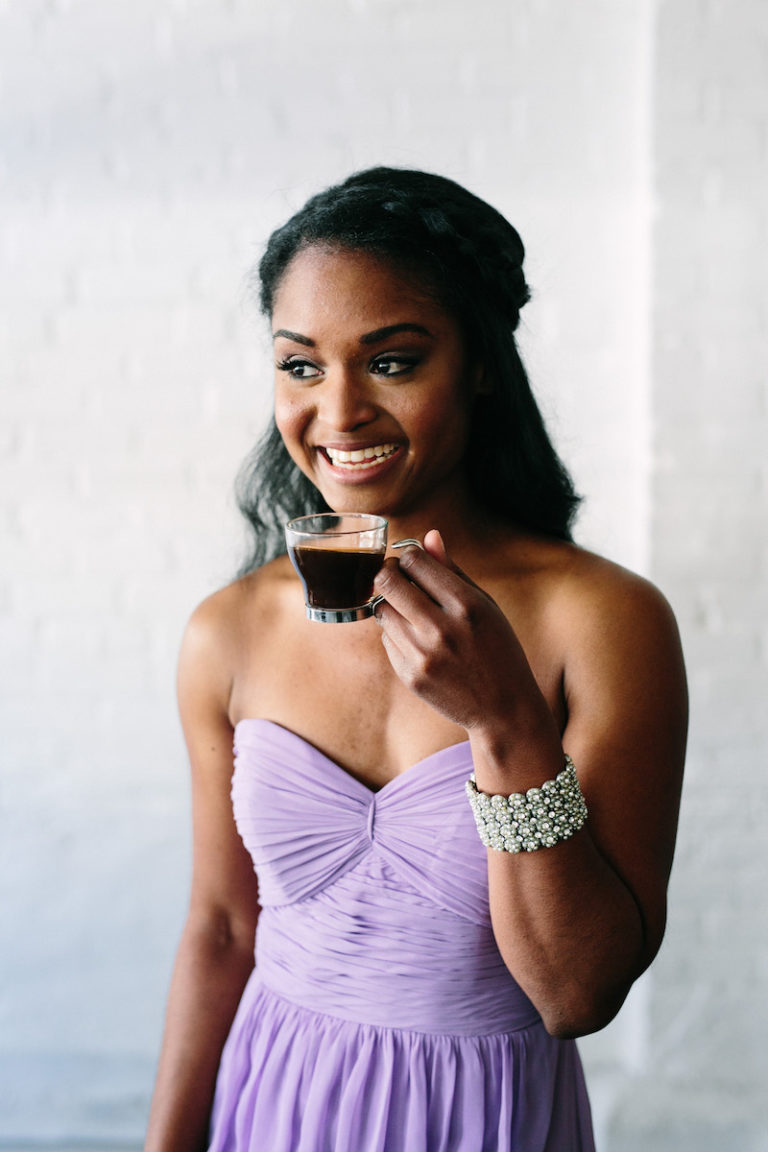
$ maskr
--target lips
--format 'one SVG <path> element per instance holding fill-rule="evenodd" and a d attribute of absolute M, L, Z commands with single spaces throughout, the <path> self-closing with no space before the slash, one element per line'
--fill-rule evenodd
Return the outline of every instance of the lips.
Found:
<path fill-rule="evenodd" d="M 384 463 L 400 451 L 400 445 L 390 442 L 351 449 L 345 449 L 329 446 L 320 446 L 320 454 L 326 458 L 333 468 L 351 474 L 365 473 L 376 468 Z"/>

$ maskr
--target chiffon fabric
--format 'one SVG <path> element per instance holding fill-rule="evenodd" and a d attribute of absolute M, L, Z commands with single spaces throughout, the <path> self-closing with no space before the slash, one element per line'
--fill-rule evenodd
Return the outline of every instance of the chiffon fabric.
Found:
<path fill-rule="evenodd" d="M 270 721 L 250 718 L 237 724 L 232 792 L 236 824 L 258 872 L 261 908 L 256 937 L 256 966 L 243 996 L 222 1055 L 212 1117 L 210 1152 L 594 1152 L 588 1099 L 575 1042 L 549 1037 L 535 1009 L 503 965 L 490 925 L 486 860 L 463 789 L 473 766 L 468 742 L 438 751 L 374 792 L 301 737 Z"/>

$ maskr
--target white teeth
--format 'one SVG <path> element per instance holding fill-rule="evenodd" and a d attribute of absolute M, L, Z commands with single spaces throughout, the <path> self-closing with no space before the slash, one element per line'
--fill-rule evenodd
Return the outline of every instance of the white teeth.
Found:
<path fill-rule="evenodd" d="M 397 445 L 390 443 L 349 451 L 326 447 L 325 451 L 331 462 L 335 466 L 359 469 L 372 466 L 395 452 Z"/>

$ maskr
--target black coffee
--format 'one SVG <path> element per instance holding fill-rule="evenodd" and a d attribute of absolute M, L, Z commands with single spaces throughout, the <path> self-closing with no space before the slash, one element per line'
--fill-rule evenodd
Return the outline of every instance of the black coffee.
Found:
<path fill-rule="evenodd" d="M 384 552 L 343 550 L 301 545 L 288 551 L 304 585 L 307 604 L 311 607 L 336 609 L 358 607 L 367 603 L 373 595 L 373 581 L 384 560 Z"/>

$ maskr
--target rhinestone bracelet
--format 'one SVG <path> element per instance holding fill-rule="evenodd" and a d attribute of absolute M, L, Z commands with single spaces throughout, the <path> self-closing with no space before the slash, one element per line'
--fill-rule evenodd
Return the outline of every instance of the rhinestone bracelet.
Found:
<path fill-rule="evenodd" d="M 544 847 L 550 847 L 569 838 L 582 827 L 587 817 L 587 809 L 571 758 L 565 754 L 565 766 L 555 779 L 547 780 L 538 788 L 531 788 L 525 793 L 514 793 L 508 796 L 487 794 L 477 789 L 474 773 L 466 783 L 466 790 L 482 843 L 496 850 L 516 853 L 522 851 L 531 852 Z"/>

